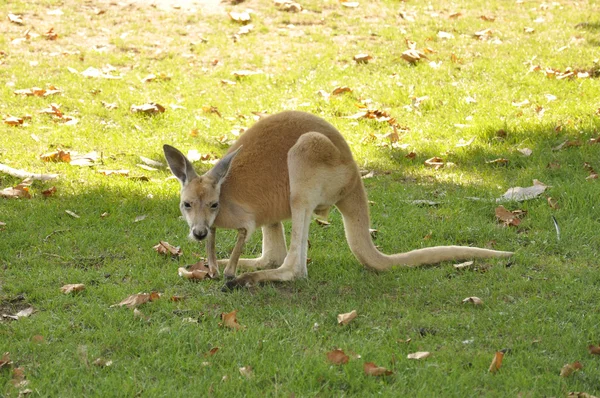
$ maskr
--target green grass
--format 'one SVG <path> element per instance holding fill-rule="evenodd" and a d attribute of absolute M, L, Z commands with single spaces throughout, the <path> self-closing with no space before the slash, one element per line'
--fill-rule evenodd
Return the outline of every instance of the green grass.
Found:
<path fill-rule="evenodd" d="M 61 174 L 57 181 L 32 183 L 32 199 L 0 199 L 0 282 L 0 314 L 11 314 L 33 305 L 34 315 L 14 321 L 0 318 L 0 353 L 9 352 L 14 367 L 23 367 L 28 386 L 13 387 L 11 369 L 0 368 L 0 396 L 16 396 L 26 388 L 35 396 L 445 396 L 566 396 L 571 390 L 600 395 L 600 358 L 588 354 L 587 346 L 600 343 L 597 303 L 600 299 L 598 181 L 586 179 L 585 161 L 600 171 L 600 145 L 586 143 L 600 135 L 598 78 L 553 79 L 530 67 L 598 70 L 599 6 L 593 2 L 432 1 L 428 2 L 362 1 L 357 9 L 345 8 L 336 1 L 305 1 L 303 14 L 279 12 L 269 0 L 251 0 L 224 10 L 254 9 L 251 33 L 232 39 L 240 27 L 223 14 L 192 13 L 184 7 L 166 12 L 148 5 L 95 4 L 67 1 L 13 1 L 0 7 L 0 115 L 32 116 L 25 127 L 0 124 L 0 163 L 29 171 Z M 309 279 L 222 294 L 222 280 L 191 283 L 177 276 L 177 267 L 196 262 L 205 250 L 187 239 L 187 225 L 178 217 L 178 184 L 165 167 L 151 172 L 137 167 L 140 155 L 162 161 L 161 144 L 221 155 L 227 148 L 217 140 L 235 138 L 231 130 L 252 125 L 255 111 L 274 113 L 289 108 L 317 113 L 338 127 L 352 146 L 358 165 L 377 174 L 364 180 L 372 205 L 372 225 L 379 230 L 375 243 L 388 253 L 441 244 L 488 246 L 517 252 L 512 261 L 476 261 L 472 269 L 456 270 L 449 264 L 377 274 L 361 267 L 346 246 L 340 214 L 334 210 L 329 227 L 311 226 Z M 551 186 L 539 199 L 503 205 L 528 211 L 519 228 L 504 228 L 494 219 L 495 199 L 512 186 L 529 186 L 535 178 Z M 365 137 L 392 132 L 388 123 L 348 119 L 366 99 L 374 109 L 384 109 L 408 129 L 399 138 L 405 149 L 383 147 Z M 89 169 L 41 161 L 39 155 L 58 148 L 85 153 L 94 150 L 102 154 L 102 164 Z M 159 291 L 163 298 L 138 308 L 148 319 L 135 318 L 130 309 L 109 307 L 133 293 Z M 414 66 L 401 58 L 406 38 L 435 51 Z M 67 69 L 103 68 L 109 63 L 123 77 L 117 80 L 85 78 Z M 162 239 L 182 247 L 184 254 L 178 261 L 159 256 L 151 248 Z M 14 96 L 14 90 L 55 85 L 63 93 L 49 97 Z M 72 127 L 37 112 L 52 103 L 79 122 Z M 154 116 L 133 115 L 128 108 L 148 102 L 161 103 L 167 112 Z M 233 232 L 222 231 L 218 241 L 219 258 L 226 258 L 236 242 Z M 235 310 L 244 329 L 233 331 L 219 326 L 221 313 Z M 374 362 L 395 372 L 391 376 L 374 377 L 363 374 L 364 362 Z M 149 182 L 98 174 L 97 169 L 130 169 L 130 176 L 147 176 Z M 325 355 L 336 347 L 352 356 L 347 365 L 330 365 Z M 487 372 L 495 351 L 509 349 L 497 374 Z M 424 166 L 423 161 L 437 155 L 455 166 L 434 170 Z M 564 363 L 582 362 L 584 369 L 566 378 L 558 376 Z M 359 315 L 349 326 L 337 326 L 336 315 L 356 309 Z M 66 283 L 85 283 L 85 291 L 67 296 L 58 290 Z M 316 93 L 347 85 L 354 91 L 327 99 Z M 260 255 L 259 232 L 245 248 L 247 257 Z M 235 80 L 233 70 L 262 70 L 264 74 Z M 0 173 L 0 189 L 19 184 L 19 179 Z M 419 350 L 433 353 L 426 360 L 412 361 L 405 356 Z M 419 207 L 409 202 L 420 198 L 440 202 L 437 207 Z M 368 64 L 356 64 L 351 58 L 361 52 L 374 57 Z M 564 140 L 580 140 L 583 145 L 554 151 Z M 12 42 L 29 30 L 41 35 L 19 44 Z M 469 295 L 482 298 L 484 306 L 461 305 Z M 9 22 L 7 12 L 23 15 L 23 27 Z M 478 41 L 473 33 L 492 28 L 492 38 Z M 149 73 L 169 75 L 170 79 L 141 82 Z M 55 42 L 43 37 L 51 26 L 60 35 Z M 506 157 L 510 162 L 501 168 L 485 161 Z M 91 363 L 100 356 L 114 363 L 102 368 Z M 58 192 L 46 199 L 40 192 L 54 185 Z M 247 379 L 238 370 L 251 365 L 254 375 Z M 439 39 L 438 31 L 453 33 L 454 39 Z M 551 217 L 557 219 L 562 234 L 559 241 Z M 119 105 L 115 110 L 104 109 L 101 100 Z M 455 144 L 474 137 L 472 145 L 461 148 Z M 549 207 L 546 197 L 558 200 L 559 209 Z M 528 158 L 516 151 L 526 147 L 534 151 Z M 172 295 L 186 296 L 180 303 L 168 300 Z M 203 109 L 215 105 L 222 117 Z M 495 16 L 495 22 L 481 20 L 480 15 Z M 417 108 L 413 98 L 428 96 Z M 71 218 L 64 210 L 75 211 L 81 218 Z M 47 15 L 58 7 L 63 15 Z M 415 21 L 398 16 L 402 10 Z M 200 172 L 211 166 L 198 162 Z M 528 99 L 528 106 L 511 105 Z"/>

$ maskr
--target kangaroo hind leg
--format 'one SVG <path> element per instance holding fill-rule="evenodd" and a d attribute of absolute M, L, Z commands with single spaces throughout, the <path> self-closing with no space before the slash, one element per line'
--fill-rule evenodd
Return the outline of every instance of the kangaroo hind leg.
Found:
<path fill-rule="evenodd" d="M 300 137 L 296 143 L 289 151 L 287 160 L 290 183 L 290 202 L 292 218 L 292 226 L 290 248 L 280 268 L 253 272 L 244 274 L 226 284 L 226 289 L 257 284 L 266 281 L 286 281 L 307 277 L 307 257 L 309 228 L 313 211 L 328 208 L 339 200 L 339 196 L 349 176 L 347 165 L 341 164 L 339 151 L 327 137 L 319 133 L 306 133 Z"/>

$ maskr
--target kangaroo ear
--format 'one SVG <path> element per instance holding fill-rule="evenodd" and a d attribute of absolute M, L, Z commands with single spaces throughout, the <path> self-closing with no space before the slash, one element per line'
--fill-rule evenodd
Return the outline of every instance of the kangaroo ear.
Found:
<path fill-rule="evenodd" d="M 232 162 L 235 157 L 239 152 L 243 146 L 240 147 L 224 156 L 221 160 L 219 160 L 213 168 L 207 172 L 207 175 L 212 178 L 213 178 L 216 183 L 216 185 L 220 185 L 224 180 L 228 173 Z"/>
<path fill-rule="evenodd" d="M 182 185 L 184 185 L 192 179 L 197 176 L 197 174 L 194 169 L 190 161 L 177 149 L 169 145 L 164 145 L 163 148 L 166 159 L 171 170 L 174 176 L 178 178 Z"/>

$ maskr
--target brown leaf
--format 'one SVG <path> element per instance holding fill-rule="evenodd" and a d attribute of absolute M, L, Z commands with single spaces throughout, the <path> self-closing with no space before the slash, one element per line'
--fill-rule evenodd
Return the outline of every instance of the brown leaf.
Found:
<path fill-rule="evenodd" d="M 45 190 L 41 192 L 45 197 L 49 197 L 53 195 L 56 191 L 57 190 L 55 186 L 52 186 L 52 187 Z"/>
<path fill-rule="evenodd" d="M 337 319 L 339 325 L 346 325 L 350 322 L 357 317 L 357 311 L 355 310 L 350 311 L 352 312 L 346 313 L 338 314 Z"/>
<path fill-rule="evenodd" d="M 364 363 L 363 369 L 365 374 L 371 376 L 385 376 L 393 374 L 393 372 L 385 368 L 381 367 L 379 367 L 372 362 L 366 362 L 368 363 Z"/>
<path fill-rule="evenodd" d="M 189 271 L 187 270 L 183 267 L 179 267 L 178 270 L 178 274 L 185 279 L 196 280 L 194 281 L 202 280 L 208 277 L 208 272 L 197 270 Z"/>
<path fill-rule="evenodd" d="M 497 219 L 502 222 L 506 226 L 517 226 L 521 223 L 520 217 L 522 217 L 527 213 L 521 210 L 510 211 L 500 204 L 495 210 L 495 214 Z"/>
<path fill-rule="evenodd" d="M 483 301 L 479 298 L 474 296 L 470 297 L 468 297 L 462 300 L 462 303 L 471 303 L 475 305 L 483 305 Z"/>
<path fill-rule="evenodd" d="M 133 113 L 141 113 L 149 115 L 152 115 L 165 112 L 165 108 L 161 105 L 160 104 L 151 102 L 152 103 L 148 103 L 140 105 L 131 105 L 130 110 Z"/>
<path fill-rule="evenodd" d="M 7 116 L 3 118 L 3 122 L 8 125 L 15 126 L 21 125 L 24 123 L 24 119 L 22 118 L 17 117 L 8 115 L 9 116 Z"/>
<path fill-rule="evenodd" d="M 497 158 L 497 159 L 486 161 L 486 164 L 494 164 L 501 165 L 503 166 L 508 164 L 509 162 L 509 160 L 504 158 Z"/>
<path fill-rule="evenodd" d="M 353 60 L 358 63 L 367 64 L 369 60 L 373 59 L 371 58 L 373 57 L 368 54 L 360 53 L 362 54 L 358 54 L 353 57 Z"/>
<path fill-rule="evenodd" d="M 159 241 L 159 244 L 153 246 L 153 250 L 154 248 L 159 254 L 175 256 L 180 256 L 183 254 L 181 248 L 179 247 L 172 246 L 172 245 L 165 241 Z"/>
<path fill-rule="evenodd" d="M 125 169 L 117 170 L 108 170 L 102 169 L 104 170 L 97 170 L 98 173 L 108 176 L 112 175 L 127 176 L 129 175 L 129 170 Z"/>
<path fill-rule="evenodd" d="M 421 51 L 416 49 L 408 49 L 403 52 L 401 56 L 404 60 L 410 63 L 415 64 L 422 59 L 427 59 L 427 57 L 424 52 Z"/>
<path fill-rule="evenodd" d="M 339 86 L 341 87 L 337 87 L 332 91 L 331 95 L 338 95 L 349 92 L 352 92 L 352 90 L 350 87 L 346 86 Z M 599 138 L 600 140 L 600 137 Z"/>
<path fill-rule="evenodd" d="M 242 327 L 238 322 L 236 318 L 237 310 L 233 310 L 232 312 L 228 313 L 223 313 L 221 314 L 221 318 L 223 322 L 223 323 L 219 325 L 236 330 L 238 330 L 242 328 Z"/>
<path fill-rule="evenodd" d="M 180 302 L 184 300 L 185 298 L 185 296 L 183 296 L 173 295 L 172 297 L 171 295 L 170 301 L 175 302 Z"/>
<path fill-rule="evenodd" d="M 131 295 L 126 298 L 117 304 L 111 305 L 110 307 L 122 306 L 126 306 L 129 308 L 134 308 L 142 304 L 149 302 L 154 301 L 160 298 L 160 293 L 156 292 L 149 293 L 151 294 L 145 293 L 140 293 Z"/>
<path fill-rule="evenodd" d="M 582 369 L 583 365 L 578 361 L 577 361 L 572 364 L 565 364 L 562 368 L 560 372 L 560 376 L 563 377 L 567 377 L 574 373 L 575 372 Z"/>
<path fill-rule="evenodd" d="M 11 366 L 12 365 L 12 361 L 10 360 L 10 356 L 9 352 L 5 352 L 1 358 L 0 359 L 0 370 L 5 367 L 7 368 Z"/>
<path fill-rule="evenodd" d="M 337 349 L 332 351 L 331 351 L 326 354 L 327 358 L 328 361 L 336 365 L 340 365 L 348 363 L 349 359 L 349 355 L 348 357 L 341 349 Z"/>
<path fill-rule="evenodd" d="M 600 344 L 599 346 L 589 345 L 588 348 L 590 354 L 595 355 L 600 355 Z"/>
<path fill-rule="evenodd" d="M 220 347 L 214 347 L 206 353 L 204 355 L 205 357 L 209 357 L 215 355 L 220 349 Z"/>
<path fill-rule="evenodd" d="M 91 363 L 94 365 L 100 367 L 107 367 L 112 365 L 113 362 L 114 361 L 105 359 L 105 358 L 100 357 L 98 358 Z"/>
<path fill-rule="evenodd" d="M 7 187 L 0 191 L 0 197 L 5 198 L 27 198 L 27 199 L 31 198 L 29 191 L 29 186 L 30 184 L 26 182 L 23 182 L 14 187 Z"/>
<path fill-rule="evenodd" d="M 424 161 L 425 166 L 434 168 L 436 170 L 441 168 L 444 167 L 445 163 L 443 159 L 439 157 L 433 157 L 428 159 Z"/>
<path fill-rule="evenodd" d="M 496 373 L 499 369 L 501 366 L 504 354 L 504 351 L 499 351 L 497 352 L 496 352 L 492 362 L 489 368 L 489 372 L 492 373 Z"/>
<path fill-rule="evenodd" d="M 51 27 L 44 35 L 45 36 L 47 40 L 56 40 L 58 37 L 58 35 L 55 31 L 54 33 L 54 28 Z"/>
<path fill-rule="evenodd" d="M 60 289 L 62 293 L 66 294 L 83 291 L 85 289 L 85 285 L 83 284 L 69 284 L 62 286 Z"/>
<path fill-rule="evenodd" d="M 559 208 L 558 201 L 555 199 L 551 197 L 548 197 L 547 200 L 548 205 L 553 209 L 555 209 L 555 210 Z"/>
<path fill-rule="evenodd" d="M 203 260 L 198 261 L 198 262 L 188 266 L 187 270 L 190 271 L 197 271 L 206 272 L 208 277 L 210 278 L 214 278 L 215 276 L 213 272 L 212 273 L 208 266 L 207 268 L 206 262 Z"/>
<path fill-rule="evenodd" d="M 40 159 L 47 162 L 64 162 L 68 163 L 71 161 L 71 157 L 70 152 L 64 151 L 60 149 L 58 149 L 58 150 L 40 155 Z"/>
<path fill-rule="evenodd" d="M 492 22 L 494 22 L 496 18 L 497 17 L 491 16 L 481 15 L 480 18 L 481 19 L 485 21 Z"/>
<path fill-rule="evenodd" d="M 413 359 L 417 360 L 424 359 L 430 356 L 432 354 L 429 352 L 416 352 L 407 355 L 407 359 Z"/>
<path fill-rule="evenodd" d="M 24 369 L 20 367 L 13 369 L 11 381 L 12 385 L 16 388 L 25 387 L 28 383 L 28 382 L 25 378 Z"/>

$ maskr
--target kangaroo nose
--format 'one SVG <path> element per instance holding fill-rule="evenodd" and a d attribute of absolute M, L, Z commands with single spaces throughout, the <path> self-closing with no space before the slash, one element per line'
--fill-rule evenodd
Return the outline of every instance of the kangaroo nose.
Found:
<path fill-rule="evenodd" d="M 200 241 L 207 237 L 208 232 L 206 229 L 200 230 L 193 229 L 192 232 L 194 238 Z"/>

